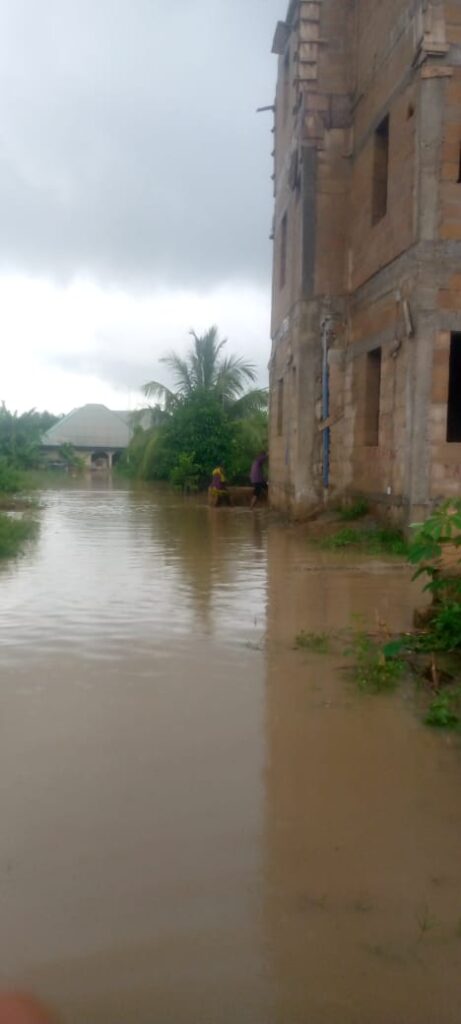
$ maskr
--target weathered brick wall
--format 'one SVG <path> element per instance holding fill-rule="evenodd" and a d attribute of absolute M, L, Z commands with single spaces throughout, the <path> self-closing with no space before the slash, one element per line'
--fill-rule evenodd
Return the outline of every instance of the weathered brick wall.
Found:
<path fill-rule="evenodd" d="M 334 326 L 329 355 L 330 391 L 330 496 L 361 491 L 398 509 L 426 509 L 432 499 L 461 492 L 461 445 L 446 442 L 450 331 L 461 331 L 461 2 L 434 0 L 292 0 L 291 14 L 289 107 L 287 111 L 286 61 L 280 56 L 276 114 L 275 241 L 273 308 L 272 407 L 279 382 L 283 377 L 285 410 L 283 436 L 279 436 L 271 417 L 271 481 L 276 505 L 301 509 L 322 498 L 322 418 L 321 323 L 330 315 Z M 368 353 L 381 349 L 378 443 L 371 443 L 365 429 Z M 373 210 L 373 178 L 376 174 L 377 128 L 389 117 L 387 210 L 379 217 Z M 279 287 L 280 227 L 285 213 L 289 219 L 286 285 Z M 299 155 L 298 185 L 289 182 L 294 151 Z"/>
<path fill-rule="evenodd" d="M 461 154 L 461 68 L 452 68 L 452 77 L 446 79 L 444 86 L 444 118 L 443 141 L 441 169 L 441 205 L 440 238 L 446 240 L 461 240 L 461 188 L 460 184 Z M 460 31 L 461 29 L 461 5 L 460 7 Z"/>
<path fill-rule="evenodd" d="M 297 57 L 297 35 L 294 30 L 289 37 L 286 53 L 279 56 L 274 121 L 274 248 L 273 273 L 272 337 L 278 332 L 283 321 L 299 298 L 302 285 L 302 222 L 301 199 L 299 188 L 293 188 L 290 176 L 294 154 L 298 151 L 300 130 L 299 113 L 296 107 L 297 99 L 296 65 Z M 285 283 L 281 285 L 282 220 L 287 217 L 286 262 Z"/>
<path fill-rule="evenodd" d="M 407 0 L 389 0 L 385 3 L 358 0 L 355 10 L 354 64 L 356 75 L 353 83 L 349 210 L 347 247 L 349 312 L 342 338 L 330 358 L 332 408 L 331 453 L 331 492 L 340 494 L 350 490 L 401 501 L 405 485 L 405 441 L 408 425 L 406 396 L 408 367 L 403 302 L 414 303 L 415 275 L 408 266 L 393 273 L 384 271 L 415 243 L 417 235 L 417 214 L 415 200 L 415 184 L 417 144 L 416 87 L 410 70 L 415 50 L 415 23 Z M 372 191 L 375 131 L 385 115 L 389 115 L 389 160 L 387 214 L 374 225 L 372 214 Z M 366 368 L 367 352 L 381 347 L 381 371 L 379 445 L 367 445 L 364 426 L 366 398 Z"/>
<path fill-rule="evenodd" d="M 389 263 L 414 243 L 416 234 L 414 199 L 415 173 L 415 141 L 416 121 L 414 113 L 414 87 L 411 83 L 401 94 L 385 107 L 376 105 L 382 96 L 376 96 L 376 104 L 372 119 L 363 135 L 357 137 L 353 165 L 351 190 L 350 247 L 350 288 L 355 290 L 381 268 Z M 372 224 L 372 191 L 374 148 L 374 131 L 386 109 L 389 113 L 390 122 L 389 137 L 388 214 L 376 224 Z M 401 79 L 405 74 L 407 67 L 405 61 L 407 52 L 402 53 Z"/>
<path fill-rule="evenodd" d="M 428 432 L 430 451 L 430 497 L 434 500 L 461 495 L 461 443 L 447 442 L 447 423 L 451 332 L 461 332 L 461 115 L 461 68 L 450 64 L 445 70 L 447 77 L 440 82 L 443 93 L 443 131 L 441 143 L 440 176 L 439 242 L 434 260 L 429 268 L 436 312 L 434 331 L 434 346 Z M 461 2 L 445 4 L 448 40 L 456 47 L 461 43 Z"/>
<path fill-rule="evenodd" d="M 446 36 L 448 43 L 456 45 L 461 45 L 461 5 L 459 0 L 449 0 L 444 5 L 444 10 L 446 30 Z"/>

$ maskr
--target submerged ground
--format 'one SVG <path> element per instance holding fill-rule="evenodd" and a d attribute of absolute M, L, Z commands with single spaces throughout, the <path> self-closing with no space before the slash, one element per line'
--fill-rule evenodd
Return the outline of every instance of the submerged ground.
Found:
<path fill-rule="evenodd" d="M 358 615 L 369 625 L 385 621 L 391 632 L 409 628 L 419 595 L 403 562 L 311 549 L 302 534 L 245 509 L 217 510 L 163 492 L 132 490 L 95 480 L 43 494 L 40 534 L 20 560 L 6 564 L 0 572 L 0 817 L 0 982 L 30 989 L 56 1004 L 66 1024 L 199 1024 L 424 1024 L 457 1022 L 461 951 L 461 753 L 458 739 L 431 732 L 422 724 L 409 692 L 377 698 L 359 695 L 341 672 L 343 657 L 294 650 L 296 633 L 343 629 Z"/>

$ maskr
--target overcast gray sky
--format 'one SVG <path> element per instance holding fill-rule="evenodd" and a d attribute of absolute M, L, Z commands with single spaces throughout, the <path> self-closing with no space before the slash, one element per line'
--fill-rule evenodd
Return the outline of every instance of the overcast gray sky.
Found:
<path fill-rule="evenodd" d="M 57 411 L 88 400 L 116 405 L 137 404 L 137 385 L 161 372 L 157 359 L 172 346 L 185 347 L 190 326 L 200 331 L 216 321 L 232 349 L 254 357 L 263 379 L 269 351 L 271 181 L 272 114 L 255 114 L 256 107 L 273 102 L 276 65 L 270 51 L 275 22 L 286 13 L 283 0 L 86 0 L 0 0 L 0 327 L 8 356 L 0 396 L 15 407 L 48 406 Z"/>

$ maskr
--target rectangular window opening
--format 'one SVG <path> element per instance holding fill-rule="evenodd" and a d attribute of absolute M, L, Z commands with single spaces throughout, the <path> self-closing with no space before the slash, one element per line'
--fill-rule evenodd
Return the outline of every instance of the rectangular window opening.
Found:
<path fill-rule="evenodd" d="M 458 171 L 457 183 L 461 183 L 461 143 L 460 145 L 459 152 Z"/>
<path fill-rule="evenodd" d="M 284 288 L 286 281 L 287 259 L 287 242 L 288 224 L 287 213 L 285 213 L 282 219 L 281 226 L 280 249 L 280 270 L 279 279 L 280 289 Z"/>
<path fill-rule="evenodd" d="M 450 351 L 449 374 L 448 404 L 447 413 L 447 442 L 454 443 L 461 443 L 461 333 L 452 333 L 451 338 Z"/>
<path fill-rule="evenodd" d="M 381 347 L 366 354 L 365 405 L 364 442 L 366 446 L 379 446 L 380 408 L 381 380 Z"/>
<path fill-rule="evenodd" d="M 278 380 L 277 389 L 277 434 L 280 438 L 283 434 L 284 406 L 284 382 L 283 378 Z"/>
<path fill-rule="evenodd" d="M 376 129 L 374 137 L 373 174 L 372 217 L 372 221 L 373 225 L 377 223 L 384 218 L 387 212 L 388 204 L 389 147 L 389 115 L 387 115 Z"/>
<path fill-rule="evenodd" d="M 285 123 L 288 114 L 290 94 L 290 53 L 289 44 L 288 44 L 283 63 L 283 105 L 282 109 L 283 117 L 283 123 Z"/>

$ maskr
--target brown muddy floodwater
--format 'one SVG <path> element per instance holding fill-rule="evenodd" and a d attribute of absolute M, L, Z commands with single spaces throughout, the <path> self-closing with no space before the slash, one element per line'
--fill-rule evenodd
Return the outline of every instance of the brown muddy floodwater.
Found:
<path fill-rule="evenodd" d="M 424 728 L 409 696 L 360 697 L 339 672 L 342 659 L 293 651 L 296 631 L 345 627 L 357 613 L 373 624 L 377 615 L 395 629 L 409 626 L 417 596 L 405 567 L 309 550 L 301 534 L 246 510 L 214 510 L 167 495 L 111 487 L 97 482 L 45 493 L 40 536 L 23 558 L 0 572 L 0 943 L 0 983 L 32 989 L 58 1008 L 65 1024 L 428 1024 L 459 1022 L 461 949 L 461 755 L 458 742 Z"/>

